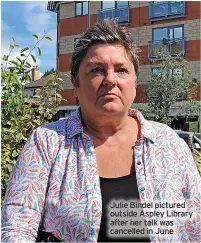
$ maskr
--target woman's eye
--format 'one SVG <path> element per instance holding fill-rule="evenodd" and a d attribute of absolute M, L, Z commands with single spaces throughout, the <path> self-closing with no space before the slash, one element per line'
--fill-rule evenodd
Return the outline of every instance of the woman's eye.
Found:
<path fill-rule="evenodd" d="M 102 73 L 103 71 L 103 69 L 99 67 L 95 68 L 90 71 L 93 73 Z"/>
<path fill-rule="evenodd" d="M 117 71 L 120 73 L 128 73 L 128 70 L 124 68 L 121 68 Z"/>

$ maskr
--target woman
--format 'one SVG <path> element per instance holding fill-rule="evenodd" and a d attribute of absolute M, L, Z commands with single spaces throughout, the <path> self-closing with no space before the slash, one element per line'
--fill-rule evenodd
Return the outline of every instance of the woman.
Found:
<path fill-rule="evenodd" d="M 201 184 L 199 175 L 191 154 L 186 144 L 166 125 L 145 120 L 139 111 L 130 109 L 136 94 L 136 85 L 139 68 L 137 49 L 133 43 L 132 34 L 127 30 L 119 26 L 112 20 L 105 20 L 89 28 L 79 41 L 72 56 L 71 65 L 72 80 L 75 90 L 75 94 L 79 100 L 80 106 L 74 114 L 67 119 L 62 120 L 40 127 L 35 130 L 21 153 L 10 179 L 4 206 L 3 217 L 2 242 L 22 241 L 35 242 L 39 227 L 48 232 L 59 241 L 72 242 L 125 241 L 139 242 L 135 235 L 128 238 L 124 235 L 117 235 L 114 239 L 108 232 L 110 219 L 108 215 L 108 203 L 115 200 L 135 200 L 140 199 L 141 203 L 160 202 L 178 202 L 184 200 L 192 209 L 194 215 L 181 222 L 176 222 L 173 235 L 149 231 L 149 236 L 144 240 L 156 242 L 169 241 L 180 242 L 189 241 L 200 242 L 200 220 L 199 216 L 201 196 L 198 192 Z M 148 220 L 148 214 L 141 217 L 142 221 Z M 151 228 L 146 223 L 145 228 Z M 39 233 L 38 240 L 42 240 Z M 144 208 L 145 214 L 148 209 Z"/>

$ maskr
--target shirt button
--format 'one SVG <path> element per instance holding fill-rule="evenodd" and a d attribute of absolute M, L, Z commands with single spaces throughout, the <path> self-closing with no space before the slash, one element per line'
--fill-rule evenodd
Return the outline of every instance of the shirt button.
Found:
<path fill-rule="evenodd" d="M 146 190 L 145 189 L 145 187 L 143 187 L 139 190 L 142 191 Z"/>
<path fill-rule="evenodd" d="M 141 165 L 141 162 L 139 161 L 138 160 L 137 165 Z"/>

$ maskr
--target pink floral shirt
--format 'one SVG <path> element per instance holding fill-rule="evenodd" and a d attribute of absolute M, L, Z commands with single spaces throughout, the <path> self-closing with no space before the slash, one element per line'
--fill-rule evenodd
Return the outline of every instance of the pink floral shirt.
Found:
<path fill-rule="evenodd" d="M 79 108 L 75 113 L 68 118 L 37 128 L 32 134 L 20 155 L 10 178 L 2 214 L 2 242 L 35 242 L 39 225 L 43 224 L 46 232 L 50 232 L 59 239 L 66 242 L 97 242 L 102 212 L 102 202 L 99 178 L 93 142 L 83 131 Z M 201 180 L 190 151 L 185 142 L 170 128 L 166 125 L 146 120 L 138 110 L 129 109 L 129 115 L 138 119 L 141 125 L 142 137 L 136 142 L 134 151 L 137 182 L 141 202 L 177 202 L 181 199 L 185 200 L 189 208 L 193 212 L 193 216 L 175 225 L 175 233 L 171 235 L 150 234 L 150 241 L 155 242 L 201 242 Z"/>

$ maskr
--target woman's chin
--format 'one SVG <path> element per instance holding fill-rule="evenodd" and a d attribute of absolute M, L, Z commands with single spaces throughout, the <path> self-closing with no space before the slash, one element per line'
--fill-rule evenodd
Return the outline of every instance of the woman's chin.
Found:
<path fill-rule="evenodd" d="M 104 113 L 108 113 L 109 115 L 113 115 L 119 113 L 121 113 L 123 109 L 123 105 L 118 103 L 112 102 L 108 102 L 106 103 L 100 107 L 101 109 Z"/>

